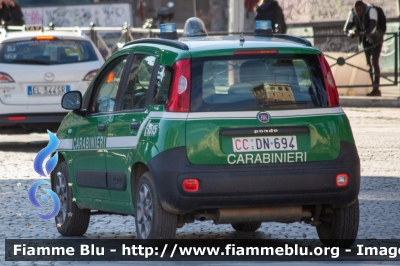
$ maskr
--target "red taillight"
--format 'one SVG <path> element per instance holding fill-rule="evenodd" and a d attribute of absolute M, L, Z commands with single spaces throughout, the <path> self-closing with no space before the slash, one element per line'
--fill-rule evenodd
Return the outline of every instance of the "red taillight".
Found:
<path fill-rule="evenodd" d="M 19 121 L 24 120 L 27 118 L 24 116 L 12 116 L 8 117 L 8 120 L 11 121 Z"/>
<path fill-rule="evenodd" d="M 14 79 L 13 81 L 12 77 L 5 73 L 0 72 L 0 83 L 3 83 L 14 82 Z"/>
<path fill-rule="evenodd" d="M 94 78 L 98 71 L 98 68 L 97 70 L 89 71 L 91 72 L 87 73 L 83 80 L 86 81 L 90 81 Z"/>
<path fill-rule="evenodd" d="M 349 177 L 348 174 L 344 173 L 340 173 L 342 174 L 337 174 L 336 177 L 336 185 L 339 187 L 343 187 L 347 186 L 349 181 Z"/>
<path fill-rule="evenodd" d="M 319 61 L 322 71 L 327 91 L 328 99 L 328 103 L 330 107 L 336 107 L 340 106 L 339 101 L 339 97 L 337 89 L 330 66 L 325 58 L 322 54 L 319 54 L 318 57 Z"/>
<path fill-rule="evenodd" d="M 199 183 L 197 179 L 191 178 L 189 179 L 187 179 L 183 180 L 182 185 L 183 189 L 187 192 L 197 192 L 199 188 Z"/>
<path fill-rule="evenodd" d="M 168 104 L 167 102 L 166 110 L 172 112 L 189 112 L 190 100 L 191 76 L 191 60 L 189 59 L 178 60 L 173 66 L 174 70 L 174 75 L 172 83 L 172 88 L 169 99 Z"/>
<path fill-rule="evenodd" d="M 241 55 L 257 55 L 274 54 L 278 54 L 279 52 L 279 51 L 275 49 L 270 49 L 272 50 L 238 50 L 234 51 L 234 55 L 236 56 Z"/>

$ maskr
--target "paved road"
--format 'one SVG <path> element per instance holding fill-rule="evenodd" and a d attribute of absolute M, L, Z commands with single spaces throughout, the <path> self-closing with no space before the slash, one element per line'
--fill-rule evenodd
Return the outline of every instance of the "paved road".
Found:
<path fill-rule="evenodd" d="M 361 160 L 362 172 L 362 179 L 360 197 L 360 210 L 361 220 L 358 238 L 363 239 L 369 238 L 388 239 L 400 238 L 400 110 L 388 108 L 344 108 L 351 122 Z M 36 217 L 27 197 L 27 192 L 30 186 L 37 180 L 42 178 L 33 171 L 32 164 L 37 152 L 47 143 L 47 134 L 33 134 L 12 136 L 0 135 L 0 222 L 0 265 L 36 265 L 30 262 L 13 263 L 4 261 L 4 238 L 60 238 L 53 221 L 43 221 Z M 292 224 L 264 223 L 260 230 L 252 234 L 237 233 L 228 225 L 215 226 L 210 222 L 198 222 L 185 226 L 177 231 L 177 238 L 208 239 L 252 238 L 271 239 L 318 239 L 315 229 L 308 225 L 296 223 Z M 92 217 L 86 237 L 95 239 L 102 238 L 109 238 L 130 239 L 136 237 L 134 222 L 134 218 L 114 215 L 98 215 Z M 78 265 L 78 263 L 65 263 L 45 262 L 38 265 Z M 219 263 L 219 265 L 229 265 L 229 263 Z M 88 263 L 93 266 L 99 263 Z"/>

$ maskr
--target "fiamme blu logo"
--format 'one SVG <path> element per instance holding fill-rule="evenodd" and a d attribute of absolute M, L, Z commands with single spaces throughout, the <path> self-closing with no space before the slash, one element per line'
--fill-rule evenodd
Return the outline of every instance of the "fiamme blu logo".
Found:
<path fill-rule="evenodd" d="M 44 160 L 55 151 L 58 146 L 59 141 L 55 135 L 51 131 L 47 130 L 49 137 L 49 142 L 47 146 L 41 150 L 39 152 L 36 156 L 34 162 L 34 170 L 40 175 L 44 177 L 50 176 L 57 163 L 58 159 L 58 152 L 48 159 L 43 168 Z M 28 192 L 28 196 L 30 201 L 33 205 L 39 209 L 45 208 L 41 205 L 46 204 L 46 205 L 51 204 L 46 196 L 42 194 L 40 198 L 42 203 L 39 202 L 36 195 L 40 186 L 45 185 L 51 185 L 49 181 L 45 180 L 41 180 L 34 183 L 30 188 Z M 54 206 L 52 211 L 48 214 L 43 214 L 39 212 L 36 212 L 36 215 L 40 218 L 44 220 L 48 220 L 56 216 L 60 209 L 60 201 L 56 193 L 51 190 L 47 188 L 43 188 L 43 191 L 47 193 L 52 200 Z"/>

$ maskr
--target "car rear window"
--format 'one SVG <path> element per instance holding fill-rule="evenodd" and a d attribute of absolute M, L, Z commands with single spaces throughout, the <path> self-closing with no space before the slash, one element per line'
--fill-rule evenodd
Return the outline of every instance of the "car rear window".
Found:
<path fill-rule="evenodd" d="M 21 64 L 43 64 L 47 65 L 75 63 L 93 61 L 98 60 L 98 58 L 91 43 L 87 41 L 71 40 L 29 40 L 25 41 L 11 42 L 4 43 L 0 45 L 0 63 Z"/>
<path fill-rule="evenodd" d="M 267 55 L 269 56 L 245 57 L 211 57 L 192 60 L 192 71 L 191 111 L 195 112 L 224 111 L 235 111 L 277 109 L 315 108 L 328 106 L 328 99 L 317 55 Z"/>

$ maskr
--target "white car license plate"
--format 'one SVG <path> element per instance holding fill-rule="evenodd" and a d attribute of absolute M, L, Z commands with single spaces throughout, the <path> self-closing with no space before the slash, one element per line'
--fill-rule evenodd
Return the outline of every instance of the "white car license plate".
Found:
<path fill-rule="evenodd" d="M 31 96 L 44 96 L 61 95 L 65 93 L 70 91 L 70 86 L 68 85 L 55 85 L 51 86 L 28 86 L 28 95 Z"/>
<path fill-rule="evenodd" d="M 234 152 L 245 152 L 266 151 L 281 151 L 290 150 L 290 151 L 298 149 L 297 144 L 296 136 L 270 136 L 266 137 L 254 137 L 234 138 L 232 139 L 233 147 Z"/>

